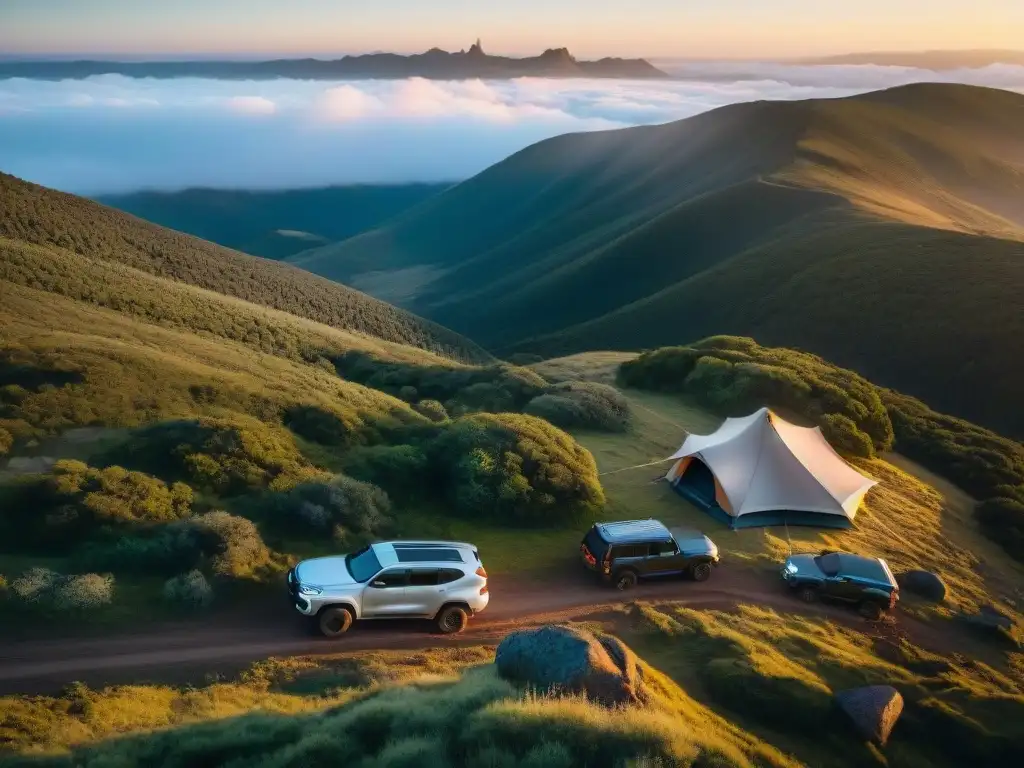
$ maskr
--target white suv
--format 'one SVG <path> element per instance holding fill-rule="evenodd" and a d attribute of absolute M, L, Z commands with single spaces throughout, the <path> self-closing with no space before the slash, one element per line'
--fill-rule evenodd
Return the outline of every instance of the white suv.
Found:
<path fill-rule="evenodd" d="M 297 610 L 304 615 L 316 618 L 321 632 L 330 638 L 345 634 L 354 620 L 400 618 L 434 619 L 441 632 L 448 634 L 462 632 L 470 616 L 484 610 L 489 601 L 486 573 L 476 547 L 468 543 L 435 541 L 393 541 L 373 544 L 348 555 L 316 558 L 299 562 L 288 574 L 288 591 Z"/>

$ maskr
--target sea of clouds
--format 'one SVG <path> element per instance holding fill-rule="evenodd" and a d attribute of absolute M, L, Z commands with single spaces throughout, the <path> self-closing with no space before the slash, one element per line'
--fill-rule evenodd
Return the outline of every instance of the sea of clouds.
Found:
<path fill-rule="evenodd" d="M 0 80 L 0 170 L 41 184 L 84 195 L 199 186 L 263 189 L 307 187 L 337 184 L 459 180 L 468 177 L 530 144 L 558 134 L 668 122 L 732 103 L 761 99 L 794 99 L 843 96 L 918 81 L 961 82 L 1024 91 L 1024 67 L 1004 65 L 942 72 L 883 66 L 796 66 L 742 63 L 663 63 L 678 79 L 666 81 L 556 80 L 528 78 L 505 81 L 438 82 L 421 79 L 335 82 L 278 80 L 257 82 L 183 78 L 164 80 L 104 76 L 56 82 L 22 79 Z"/>

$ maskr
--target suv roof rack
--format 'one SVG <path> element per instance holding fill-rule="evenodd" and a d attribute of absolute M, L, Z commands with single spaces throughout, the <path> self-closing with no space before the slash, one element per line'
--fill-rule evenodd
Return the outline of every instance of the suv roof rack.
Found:
<path fill-rule="evenodd" d="M 671 539 L 671 534 L 668 528 L 658 520 L 646 519 L 604 523 L 598 523 L 597 526 L 602 536 L 611 543 L 617 543 L 639 541 L 645 541 L 649 539 Z"/>

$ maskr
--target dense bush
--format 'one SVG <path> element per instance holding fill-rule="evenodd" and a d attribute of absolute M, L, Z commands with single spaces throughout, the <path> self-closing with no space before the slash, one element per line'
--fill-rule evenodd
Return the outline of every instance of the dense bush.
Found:
<path fill-rule="evenodd" d="M 196 527 L 191 520 L 183 520 L 158 527 L 147 536 L 136 535 L 124 536 L 112 541 L 89 542 L 75 551 L 73 562 L 82 569 L 114 572 L 118 574 L 147 574 L 168 576 L 194 567 L 201 562 L 203 554 L 203 542 Z"/>
<path fill-rule="evenodd" d="M 204 608 L 209 606 L 213 599 L 213 590 L 203 573 L 198 570 L 193 570 L 170 579 L 165 582 L 162 592 L 164 599 L 171 603 L 189 608 Z"/>
<path fill-rule="evenodd" d="M 519 411 L 533 398 L 543 393 L 550 386 L 543 378 L 529 369 L 505 364 L 473 367 L 415 365 L 383 361 L 361 351 L 351 351 L 333 360 L 340 375 L 347 379 L 410 401 L 414 399 L 435 400 L 443 404 L 448 413 L 455 414 L 479 411 L 494 412 Z"/>
<path fill-rule="evenodd" d="M 340 544 L 351 545 L 386 535 L 392 525 L 390 500 L 385 492 L 375 486 L 343 475 L 337 475 L 328 482 L 315 482 L 303 483 L 283 492 L 272 494 L 264 503 L 270 525 L 286 532 L 304 531 L 308 533 L 329 534 L 333 532 Z"/>
<path fill-rule="evenodd" d="M 364 426 L 350 414 L 348 419 L 344 414 L 327 410 L 321 407 L 309 405 L 298 405 L 287 410 L 284 417 L 285 425 L 299 436 L 318 444 L 336 446 L 344 446 L 359 442 Z"/>
<path fill-rule="evenodd" d="M 126 445 L 113 452 L 109 458 L 164 476 L 179 477 L 198 487 L 228 495 L 265 487 L 280 490 L 323 474 L 310 465 L 297 449 L 291 436 L 281 430 L 250 418 L 237 417 L 231 420 L 209 418 L 158 423 L 137 431 Z"/>
<path fill-rule="evenodd" d="M 203 551 L 209 553 L 212 570 L 216 576 L 239 578 L 251 578 L 269 562 L 269 552 L 255 524 L 251 520 L 221 511 L 213 511 L 192 519 L 200 538 Z"/>
<path fill-rule="evenodd" d="M 665 348 L 645 353 L 620 367 L 620 380 L 627 386 L 685 394 L 722 415 L 735 416 L 748 414 L 763 406 L 795 413 L 821 426 L 838 450 L 862 456 L 889 449 L 893 442 L 893 427 L 876 387 L 855 373 L 833 366 L 816 356 L 783 348 L 766 348 L 747 338 L 717 335 L 688 346 Z"/>
<path fill-rule="evenodd" d="M 448 414 L 443 404 L 436 400 L 425 399 L 427 400 L 422 400 L 415 404 L 414 409 L 419 413 L 434 422 L 442 422 L 448 419 Z"/>
<path fill-rule="evenodd" d="M 114 580 L 112 576 L 92 573 L 77 575 L 64 575 L 45 568 L 36 567 L 30 569 L 12 582 L 10 589 L 15 598 L 25 606 L 45 610 L 49 609 L 67 611 L 91 609 L 109 604 L 112 600 L 114 591 Z"/>
<path fill-rule="evenodd" d="M 117 466 L 98 469 L 77 461 L 61 461 L 56 463 L 49 475 L 40 480 L 30 480 L 4 490 L 8 502 L 0 506 L 0 528 L 7 535 L 17 535 L 21 547 L 58 553 L 71 550 L 87 538 L 126 528 L 144 530 L 185 517 L 191 512 L 192 490 L 183 483 L 166 484 L 160 480 L 140 472 L 129 471 Z"/>
<path fill-rule="evenodd" d="M 570 436 L 541 419 L 525 415 L 503 414 L 476 414 L 460 418 L 444 428 L 427 449 L 435 477 L 442 485 L 448 501 L 459 514 L 491 518 L 502 522 L 534 524 L 576 520 L 602 506 L 604 498 L 593 457 Z"/>
<path fill-rule="evenodd" d="M 563 429 L 589 429 L 618 432 L 628 428 L 630 417 L 629 401 L 613 387 L 604 384 L 587 382 L 565 382 L 554 387 L 552 391 L 531 400 L 524 409 L 526 413 L 542 418 Z"/>
<path fill-rule="evenodd" d="M 406 494 L 422 493 L 425 487 L 430 488 L 430 469 L 428 457 L 423 446 L 414 444 L 397 444 L 399 445 L 362 447 L 353 450 L 345 457 L 344 468 L 347 474 L 364 481 L 386 488 L 393 493 Z"/>

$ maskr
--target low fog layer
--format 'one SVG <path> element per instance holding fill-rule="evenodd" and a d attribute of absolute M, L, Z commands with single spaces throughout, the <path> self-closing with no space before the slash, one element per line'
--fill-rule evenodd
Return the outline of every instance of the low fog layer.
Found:
<path fill-rule="evenodd" d="M 661 63 L 681 79 L 670 81 L 548 80 L 438 82 L 425 80 L 328 82 L 287 81 L 244 82 L 197 79 L 137 80 L 111 75 L 61 83 L 20 79 L 0 81 L 0 170 L 70 192 L 94 194 L 204 186 L 235 188 L 293 188 L 335 184 L 457 180 L 466 178 L 533 142 L 558 134 L 672 121 L 731 103 L 761 99 L 836 97 L 917 81 L 950 81 L 1024 90 L 1024 68 L 1004 65 L 939 73 L 900 67 Z"/>

